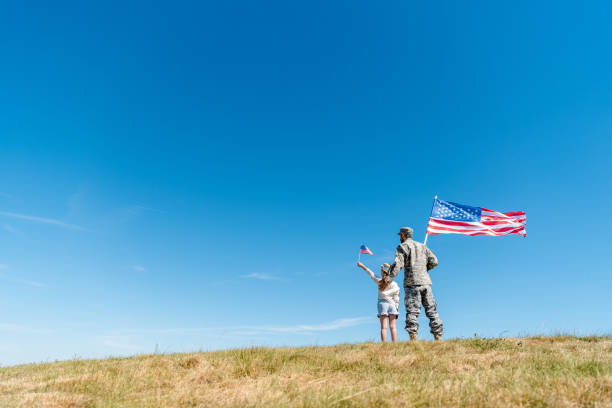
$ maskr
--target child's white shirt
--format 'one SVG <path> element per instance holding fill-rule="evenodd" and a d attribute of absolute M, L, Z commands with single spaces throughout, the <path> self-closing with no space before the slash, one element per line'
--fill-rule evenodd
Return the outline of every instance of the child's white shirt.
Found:
<path fill-rule="evenodd" d="M 400 289 L 398 284 L 394 280 L 383 290 L 378 289 L 378 299 L 383 299 L 390 303 L 395 305 L 399 312 L 399 297 Z M 373 272 L 366 268 L 366 272 L 377 285 L 383 280 L 377 277 Z"/>

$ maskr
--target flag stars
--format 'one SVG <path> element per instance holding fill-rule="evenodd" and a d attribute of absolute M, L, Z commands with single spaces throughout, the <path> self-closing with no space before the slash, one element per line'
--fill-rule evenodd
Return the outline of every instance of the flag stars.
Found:
<path fill-rule="evenodd" d="M 466 221 L 470 222 L 474 221 L 479 222 L 480 220 L 481 210 L 476 207 L 462 206 L 455 204 L 438 200 L 435 201 L 432 213 L 432 217 L 441 218 L 456 221 Z"/>

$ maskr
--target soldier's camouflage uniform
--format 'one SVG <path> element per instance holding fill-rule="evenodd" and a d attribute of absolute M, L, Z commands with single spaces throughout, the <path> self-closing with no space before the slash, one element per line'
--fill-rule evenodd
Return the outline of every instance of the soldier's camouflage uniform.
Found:
<path fill-rule="evenodd" d="M 423 244 L 408 238 L 396 248 L 395 261 L 391 267 L 389 274 L 385 279 L 388 282 L 392 281 L 404 267 L 404 281 L 406 316 L 406 330 L 410 333 L 418 333 L 418 317 L 420 313 L 421 305 L 425 308 L 425 312 L 430 321 L 429 325 L 431 333 L 435 335 L 442 335 L 443 329 L 443 324 L 438 315 L 436 308 L 436 304 L 431 287 L 432 282 L 428 271 L 438 265 L 437 259 L 434 253 Z"/>

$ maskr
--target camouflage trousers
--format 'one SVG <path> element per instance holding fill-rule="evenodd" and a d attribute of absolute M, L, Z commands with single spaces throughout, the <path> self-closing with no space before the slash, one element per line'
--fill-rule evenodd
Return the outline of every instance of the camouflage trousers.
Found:
<path fill-rule="evenodd" d="M 443 324 L 439 317 L 436 308 L 436 304 L 431 287 L 431 285 L 421 285 L 417 286 L 405 286 L 406 327 L 404 328 L 410 333 L 417 333 L 419 327 L 418 318 L 422 304 L 426 315 L 430 321 L 429 325 L 431 333 L 441 335 L 443 331 Z"/>

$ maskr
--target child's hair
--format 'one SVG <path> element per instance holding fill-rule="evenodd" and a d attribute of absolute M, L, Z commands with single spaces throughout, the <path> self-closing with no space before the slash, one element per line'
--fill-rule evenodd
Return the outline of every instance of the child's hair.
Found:
<path fill-rule="evenodd" d="M 389 275 L 389 273 L 390 265 L 387 263 L 383 263 L 382 268 L 381 266 L 382 272 L 381 270 L 382 276 L 384 278 Z"/>

